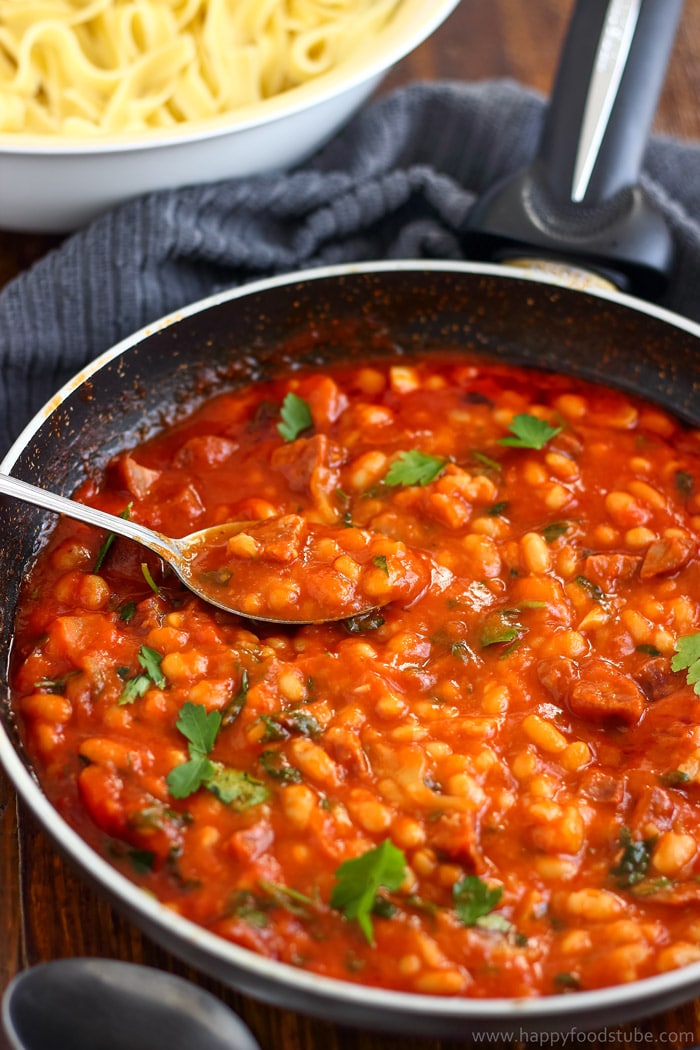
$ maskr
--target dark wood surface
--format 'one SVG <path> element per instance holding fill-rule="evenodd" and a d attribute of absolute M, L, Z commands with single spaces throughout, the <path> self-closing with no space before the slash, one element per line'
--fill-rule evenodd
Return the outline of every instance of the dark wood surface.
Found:
<path fill-rule="evenodd" d="M 216 992 L 244 1017 L 265 1050 L 447 1050 L 448 1045 L 470 1050 L 480 1044 L 467 1035 L 459 1044 L 427 1039 L 400 1039 L 319 1022 L 249 1000 L 189 969 L 155 945 L 93 893 L 61 858 L 19 803 L 4 774 L 0 770 L 0 991 L 21 968 L 55 958 L 82 955 L 106 956 L 142 962 L 180 973 Z M 507 76 L 548 94 L 571 5 L 570 0 L 464 0 L 432 38 L 396 67 L 383 84 L 383 92 L 419 79 L 480 80 Z M 656 122 L 657 132 L 700 140 L 700 0 L 687 0 Z M 613 1050 L 639 1045 L 689 1047 L 700 1040 L 700 1003 L 700 999 L 666 1013 L 600 1033 L 600 1043 Z M 0 286 L 58 244 L 59 238 L 0 232 Z M 497 1050 L 522 1044 L 500 1038 L 488 1044 Z M 0 1034 L 0 1050 L 7 1048 Z"/>

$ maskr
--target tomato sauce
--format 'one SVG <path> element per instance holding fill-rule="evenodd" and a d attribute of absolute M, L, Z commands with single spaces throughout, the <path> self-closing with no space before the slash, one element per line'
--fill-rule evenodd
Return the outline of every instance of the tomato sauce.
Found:
<path fill-rule="evenodd" d="M 177 537 L 227 521 L 263 522 L 279 515 L 370 532 L 388 545 L 372 564 L 379 577 L 399 573 L 393 556 L 401 548 L 431 562 L 430 586 L 344 622 L 285 628 L 228 615 L 193 596 L 150 553 L 62 519 L 38 559 L 21 599 L 14 652 L 13 701 L 26 746 L 48 797 L 89 842 L 140 887 L 191 920 L 249 949 L 311 971 L 369 985 L 444 996 L 540 996 L 624 983 L 700 960 L 700 435 L 649 403 L 594 384 L 484 360 L 428 356 L 421 360 L 308 371 L 222 394 L 142 445 L 124 452 L 82 485 L 77 498 Z M 355 571 L 335 549 L 330 562 L 338 578 Z"/>

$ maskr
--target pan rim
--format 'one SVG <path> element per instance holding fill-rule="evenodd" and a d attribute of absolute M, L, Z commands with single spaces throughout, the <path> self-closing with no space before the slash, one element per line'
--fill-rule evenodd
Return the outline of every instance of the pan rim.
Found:
<path fill-rule="evenodd" d="M 420 260 L 406 258 L 397 260 L 363 261 L 305 268 L 249 282 L 222 290 L 189 303 L 165 314 L 118 341 L 95 357 L 63 384 L 26 424 L 0 461 L 0 470 L 8 472 L 29 439 L 64 400 L 89 377 L 134 346 L 183 320 L 227 302 L 287 286 L 333 278 L 390 273 L 460 273 L 523 282 L 574 295 L 584 295 L 652 317 L 700 340 L 700 324 L 670 310 L 622 292 L 596 287 L 582 289 L 570 286 L 552 274 L 516 266 L 466 261 Z"/>

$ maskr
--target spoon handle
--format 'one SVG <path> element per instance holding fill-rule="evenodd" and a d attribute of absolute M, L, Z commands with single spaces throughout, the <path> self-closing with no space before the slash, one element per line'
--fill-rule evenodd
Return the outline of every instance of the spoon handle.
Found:
<path fill-rule="evenodd" d="M 153 551 L 161 557 L 171 559 L 179 556 L 179 549 L 175 541 L 135 522 L 102 511 L 25 482 L 10 475 L 0 472 L 0 493 L 47 510 L 117 534 L 133 540 Z"/>

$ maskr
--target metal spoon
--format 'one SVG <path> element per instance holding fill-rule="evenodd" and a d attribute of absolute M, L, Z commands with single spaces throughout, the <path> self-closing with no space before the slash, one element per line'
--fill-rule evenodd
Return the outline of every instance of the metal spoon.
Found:
<path fill-rule="evenodd" d="M 130 539 L 155 553 L 168 564 L 187 587 L 205 601 L 234 614 L 261 621 L 284 624 L 322 623 L 362 616 L 398 597 L 405 597 L 408 589 L 369 600 L 354 591 L 342 605 L 331 588 L 297 608 L 292 601 L 273 610 L 267 605 L 250 601 L 254 590 L 263 599 L 269 589 L 262 578 L 252 585 L 234 574 L 213 571 L 211 563 L 211 551 L 224 550 L 230 538 L 244 531 L 251 532 L 274 519 L 257 522 L 229 522 L 174 539 L 128 519 L 110 514 L 25 482 L 0 472 L 0 493 Z M 429 583 L 430 569 L 427 561 L 411 551 L 405 563 L 405 581 L 412 580 L 416 592 Z M 267 565 L 267 583 L 275 582 L 275 574 L 281 574 L 282 566 Z M 323 526 L 305 523 L 311 534 Z M 337 531 L 341 535 L 348 530 L 339 527 Z"/>
<path fill-rule="evenodd" d="M 92 958 L 72 958 L 43 963 L 19 973 L 5 990 L 2 1003 L 2 1019 L 11 1050 L 144 1050 L 261 1050 L 250 1031 L 236 1015 L 212 994 L 182 978 L 151 967 L 113 960 Z"/>

